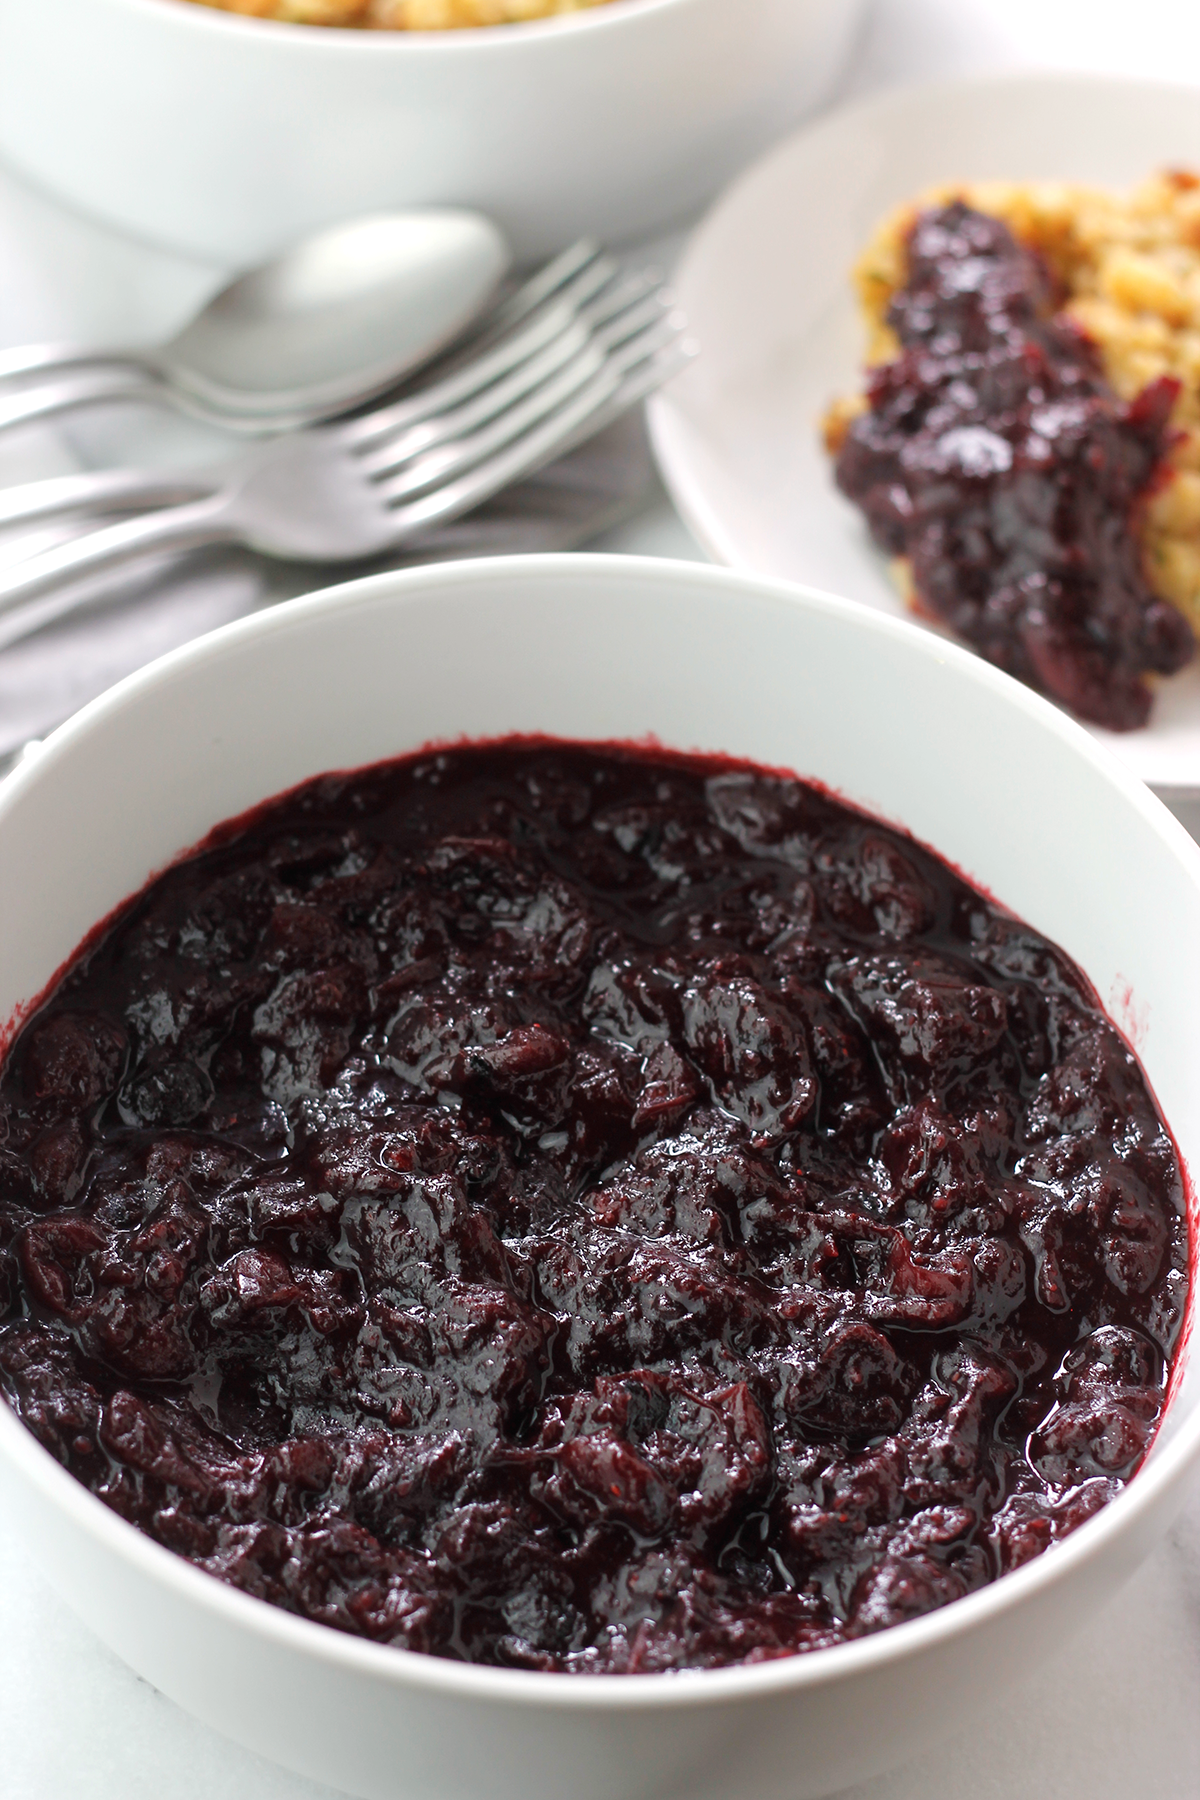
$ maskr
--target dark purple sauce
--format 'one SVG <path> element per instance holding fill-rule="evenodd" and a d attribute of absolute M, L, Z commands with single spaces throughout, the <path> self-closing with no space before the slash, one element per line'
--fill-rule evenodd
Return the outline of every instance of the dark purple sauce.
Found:
<path fill-rule="evenodd" d="M 1149 592 L 1135 532 L 1137 510 L 1157 478 L 1169 441 L 1167 421 L 1179 384 L 1164 377 L 1123 406 L 1103 381 L 1093 349 L 1066 320 L 1054 317 L 1050 281 L 1042 264 L 998 221 L 957 203 L 919 215 L 909 239 L 907 281 L 894 295 L 888 317 L 903 347 L 899 358 L 871 373 L 868 411 L 852 421 L 837 458 L 837 484 L 863 509 L 875 540 L 889 555 L 909 557 L 917 604 L 993 662 L 1093 723 L 1123 731 L 1145 724 L 1153 699 L 1146 674 L 1175 672 L 1194 654 L 1192 632 L 1180 612 Z"/>
<path fill-rule="evenodd" d="M 586 1673 L 716 1666 L 833 1644 L 930 1611 L 1033 1557 L 1111 1498 L 1137 1466 L 1158 1419 L 1187 1291 L 1187 1237 L 1179 1163 L 1135 1061 L 1066 957 L 912 841 L 799 782 L 726 762 L 560 744 L 468 747 L 317 782 L 270 806 L 154 881 L 71 970 L 15 1041 L 0 1080 L 0 1384 L 37 1439 L 122 1517 L 215 1575 L 299 1614 L 381 1642 L 486 1663 Z"/>

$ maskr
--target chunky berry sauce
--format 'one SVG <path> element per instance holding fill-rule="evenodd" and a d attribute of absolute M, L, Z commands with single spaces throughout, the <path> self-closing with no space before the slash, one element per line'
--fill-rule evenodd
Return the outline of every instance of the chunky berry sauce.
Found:
<path fill-rule="evenodd" d="M 1108 390 L 1091 347 L 1066 320 L 1053 317 L 1050 280 L 1038 257 L 1017 244 L 1006 225 L 957 203 L 919 215 L 909 238 L 907 282 L 893 297 L 888 317 L 903 349 L 899 358 L 871 373 L 868 411 L 852 422 L 837 458 L 838 486 L 863 509 L 876 542 L 891 555 L 909 558 L 918 609 L 946 624 L 990 660 L 1094 723 L 1119 731 L 1144 725 L 1152 705 L 1147 673 L 1174 673 L 1193 655 L 1192 633 L 1182 615 L 1147 589 L 1134 530 L 1138 505 L 1151 487 L 1168 445 L 1167 419 L 1179 384 L 1163 377 L 1125 406 Z"/>
<path fill-rule="evenodd" d="M 72 969 L 14 1044 L 0 1082 L 0 1382 L 41 1443 L 119 1514 L 215 1575 L 293 1611 L 378 1641 L 480 1662 L 584 1673 L 716 1666 L 828 1645 L 925 1613 L 1031 1558 L 1105 1504 L 1136 1467 L 1158 1420 L 1188 1284 L 1181 1170 L 1136 1063 L 1067 958 L 912 841 L 799 782 L 725 762 L 560 744 L 460 748 L 310 785 L 228 830 L 151 885 Z"/>

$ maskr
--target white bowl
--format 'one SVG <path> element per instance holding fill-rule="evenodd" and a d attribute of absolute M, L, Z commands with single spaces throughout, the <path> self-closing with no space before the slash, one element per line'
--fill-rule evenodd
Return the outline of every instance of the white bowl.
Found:
<path fill-rule="evenodd" d="M 322 770 L 364 764 L 435 741 L 522 731 L 596 739 L 658 737 L 668 745 L 733 752 L 810 775 L 921 837 L 1073 955 L 1132 1038 L 1187 1162 L 1200 1160 L 1200 849 L 1154 798 L 1070 720 L 984 663 L 912 626 L 826 596 L 693 565 L 591 557 L 546 557 L 451 565 L 377 577 L 240 622 L 160 661 L 91 705 L 0 789 L 0 1017 L 14 1015 L 48 982 L 91 925 L 216 822 Z M 294 1617 L 223 1585 L 146 1539 L 73 1480 L 0 1405 L 0 1461 L 22 1529 L 49 1578 L 114 1649 L 170 1697 L 241 1742 L 314 1778 L 385 1800 L 801 1800 L 867 1777 L 979 1713 L 1083 1624 L 1165 1530 L 1200 1442 L 1200 1369 L 1193 1332 L 1147 1465 L 1113 1503 L 1050 1553 L 967 1599 L 868 1639 L 763 1665 L 681 1676 L 577 1677 L 472 1667 L 377 1646 Z"/>
<path fill-rule="evenodd" d="M 257 261 L 305 232 L 350 215 L 401 206 L 446 203 L 478 207 L 501 223 L 521 257 L 546 256 L 584 232 L 617 242 L 663 226 L 693 210 L 744 162 L 807 113 L 829 89 L 853 42 L 865 0 L 623 0 L 544 22 L 430 33 L 394 33 L 295 26 L 230 14 L 176 0 L 0 0 L 0 155 L 86 212 L 152 241 L 223 262 Z"/>

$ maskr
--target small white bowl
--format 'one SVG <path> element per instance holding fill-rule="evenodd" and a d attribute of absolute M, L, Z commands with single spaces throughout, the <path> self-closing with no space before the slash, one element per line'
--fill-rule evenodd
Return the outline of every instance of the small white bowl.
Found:
<path fill-rule="evenodd" d="M 623 558 L 545 557 L 450 565 L 376 577 L 239 622 L 164 659 L 94 702 L 0 788 L 0 1018 L 13 1017 L 43 988 L 93 924 L 215 823 L 322 770 L 358 766 L 438 740 L 521 732 L 593 739 L 657 738 L 676 747 L 727 751 L 810 775 L 922 838 L 1075 957 L 1135 1044 L 1186 1162 L 1200 1165 L 1200 848 L 1141 785 L 1072 721 L 980 660 L 909 625 L 827 596 L 693 565 Z M 82 1487 L 0 1405 L 0 1465 L 25 1536 L 52 1583 L 121 1656 L 172 1698 L 217 1728 L 306 1775 L 378 1800 L 805 1800 L 863 1779 L 971 1720 L 1079 1629 L 1166 1529 L 1200 1440 L 1200 1379 L 1194 1282 L 1188 1330 L 1165 1420 L 1144 1468 L 1114 1502 L 1051 1552 L 971 1597 L 865 1640 L 762 1665 L 686 1675 L 578 1677 L 474 1667 L 373 1645 L 295 1617 L 223 1585 L 139 1534 Z"/>
<path fill-rule="evenodd" d="M 350 215 L 409 205 L 458 204 L 485 210 L 507 231 L 521 258 L 546 256 L 585 232 L 611 242 L 630 239 L 683 217 L 827 93 L 853 42 L 866 0 L 623 0 L 541 22 L 430 33 L 359 31 L 284 24 L 221 12 L 179 0 L 0 0 L 0 155 L 88 213 L 159 244 L 225 263 L 258 261 L 301 234 Z"/>

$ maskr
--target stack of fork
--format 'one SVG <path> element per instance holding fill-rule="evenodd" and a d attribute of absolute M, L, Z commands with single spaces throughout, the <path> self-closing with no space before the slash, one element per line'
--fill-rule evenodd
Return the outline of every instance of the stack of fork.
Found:
<path fill-rule="evenodd" d="M 664 381 L 692 354 L 682 321 L 652 276 L 623 274 L 610 259 L 586 243 L 567 251 L 501 304 L 400 396 L 345 418 L 262 441 L 224 467 L 184 478 L 130 470 L 99 471 L 30 483 L 0 493 L 0 527 L 54 520 L 109 521 L 0 569 L 0 649 L 75 611 L 94 598 L 94 581 L 149 559 L 212 544 L 241 544 L 266 556 L 311 564 L 348 564 L 436 544 L 438 530 L 601 431 Z M 120 378 L 83 369 L 32 384 L 0 402 L 0 428 L 47 416 L 85 400 L 121 398 Z"/>

